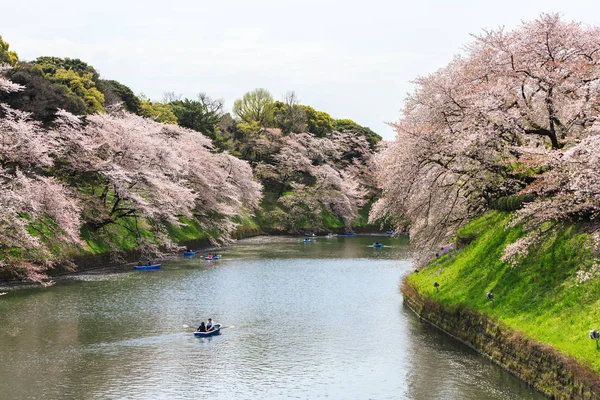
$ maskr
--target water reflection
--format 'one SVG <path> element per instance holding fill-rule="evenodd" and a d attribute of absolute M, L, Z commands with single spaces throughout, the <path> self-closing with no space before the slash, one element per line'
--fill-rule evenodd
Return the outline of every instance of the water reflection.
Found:
<path fill-rule="evenodd" d="M 406 239 L 357 237 L 353 238 L 321 239 L 306 245 L 298 238 L 260 238 L 241 242 L 220 252 L 225 256 L 220 262 L 208 263 L 201 258 L 167 261 L 161 271 L 114 273 L 107 279 L 79 280 L 44 289 L 13 293 L 0 299 L 0 393 L 10 393 L 12 398 L 65 398 L 142 399 L 151 398 L 180 399 L 204 396 L 220 399 L 286 398 L 375 399 L 509 399 L 538 397 L 511 376 L 444 335 L 418 322 L 414 315 L 402 307 L 397 287 L 400 277 L 411 268 Z M 224 329 L 219 337 L 195 338 L 184 325 L 195 326 L 209 317 L 236 328 Z M 368 247 L 375 239 L 392 246 L 379 249 Z"/>

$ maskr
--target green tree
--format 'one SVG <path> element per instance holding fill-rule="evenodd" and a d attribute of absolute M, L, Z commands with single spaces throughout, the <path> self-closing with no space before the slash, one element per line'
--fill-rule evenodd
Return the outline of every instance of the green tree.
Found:
<path fill-rule="evenodd" d="M 262 127 L 273 127 L 273 119 L 274 103 L 273 98 L 267 90 L 263 89 L 257 89 L 255 90 L 244 94 L 243 98 L 238 99 L 234 102 L 233 111 L 242 121 L 250 124 L 256 122 Z"/>
<path fill-rule="evenodd" d="M 223 99 L 213 100 L 204 93 L 200 93 L 197 100 L 191 100 L 186 98 L 182 100 L 176 100 L 169 103 L 176 117 L 179 125 L 190 129 L 198 131 L 208 136 L 215 141 L 219 141 L 220 137 L 219 126 L 223 112 Z"/>
<path fill-rule="evenodd" d="M 305 108 L 299 104 L 299 100 L 294 92 L 292 91 L 286 94 L 283 101 L 278 101 L 274 102 L 274 121 L 275 127 L 280 128 L 284 134 L 288 134 L 293 132 L 300 133 L 306 132 L 307 126 L 307 120 Z"/>
<path fill-rule="evenodd" d="M 3 40 L 1 34 L 0 37 L 0 65 L 3 64 L 8 64 L 13 66 L 17 63 L 18 59 L 17 55 L 14 51 L 10 51 L 9 48 L 10 47 L 8 43 Z"/>
<path fill-rule="evenodd" d="M 91 72 L 87 72 L 80 75 L 74 70 L 59 69 L 52 75 L 47 75 L 47 78 L 52 82 L 60 84 L 64 86 L 72 93 L 83 99 L 86 105 L 86 111 L 88 114 L 92 114 L 104 111 L 103 105 L 104 103 L 104 95 L 97 89 L 93 79 L 93 75 Z"/>
<path fill-rule="evenodd" d="M 97 83 L 97 88 L 104 94 L 104 107 L 118 103 L 122 103 L 125 109 L 140 116 L 142 112 L 141 101 L 133 92 L 130 88 L 114 80 L 106 80 L 100 79 Z"/>
<path fill-rule="evenodd" d="M 12 81 L 25 87 L 23 91 L 11 93 L 0 93 L 0 102 L 5 102 L 13 108 L 32 113 L 33 118 L 47 124 L 53 121 L 58 108 L 64 109 L 74 114 L 78 115 L 85 114 L 86 110 L 86 104 L 82 99 L 68 90 L 65 86 L 54 83 L 46 79 L 40 67 L 36 64 L 20 62 L 14 69 L 7 71 L 7 77 Z"/>
<path fill-rule="evenodd" d="M 177 124 L 177 117 L 173 112 L 172 108 L 169 104 L 165 104 L 158 102 L 152 102 L 142 94 L 139 96 L 141 100 L 141 108 L 142 110 L 141 115 L 148 118 L 152 119 L 158 122 L 170 124 Z"/>
<path fill-rule="evenodd" d="M 75 59 L 54 57 L 39 57 L 33 62 L 39 66 L 46 79 L 54 83 L 64 86 L 69 92 L 81 98 L 86 103 L 86 113 L 91 114 L 104 111 L 104 94 L 95 86 L 99 79 L 99 74 L 93 67 L 84 62 L 79 59 Z"/>
<path fill-rule="evenodd" d="M 52 57 L 38 57 L 34 62 L 40 66 L 45 74 L 51 76 L 56 74 L 58 70 L 65 69 L 63 70 L 73 71 L 81 76 L 88 73 L 91 73 L 91 79 L 96 83 L 99 79 L 99 73 L 90 65 L 79 59 Z"/>
<path fill-rule="evenodd" d="M 324 137 L 333 131 L 333 127 L 334 119 L 327 113 L 320 111 L 318 111 L 313 108 L 309 106 L 300 106 L 303 107 L 306 115 L 306 121 L 307 127 L 309 132 L 312 133 L 318 137 Z"/>

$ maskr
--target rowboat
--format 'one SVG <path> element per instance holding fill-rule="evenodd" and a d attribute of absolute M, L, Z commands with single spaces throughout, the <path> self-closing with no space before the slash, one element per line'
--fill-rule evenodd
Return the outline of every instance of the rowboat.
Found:
<path fill-rule="evenodd" d="M 210 336 L 219 335 L 220 334 L 221 324 L 215 324 L 213 330 L 206 332 L 197 332 L 199 331 L 194 332 L 194 336 L 197 337 L 206 337 Z"/>
<path fill-rule="evenodd" d="M 371 246 L 375 248 L 380 248 L 384 246 L 382 243 L 375 243 Z"/>
<path fill-rule="evenodd" d="M 183 253 L 184 257 L 190 257 L 195 255 L 196 253 L 193 251 L 184 251 Z"/>
<path fill-rule="evenodd" d="M 204 256 L 204 259 L 208 261 L 216 260 L 220 260 L 221 256 L 222 255 L 215 255 L 211 256 Z"/>
<path fill-rule="evenodd" d="M 308 243 L 312 242 L 312 240 L 307 238 L 306 237 L 303 241 L 303 243 Z"/>
<path fill-rule="evenodd" d="M 356 236 L 356 233 L 350 232 L 346 232 L 342 235 L 345 236 Z"/>
<path fill-rule="evenodd" d="M 134 266 L 134 269 L 137 270 L 154 270 L 159 269 L 161 268 L 161 264 L 157 264 L 155 265 L 148 265 Z"/>

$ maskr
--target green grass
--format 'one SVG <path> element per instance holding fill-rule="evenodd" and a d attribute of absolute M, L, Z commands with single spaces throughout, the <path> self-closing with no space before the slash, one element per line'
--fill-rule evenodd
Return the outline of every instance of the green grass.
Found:
<path fill-rule="evenodd" d="M 86 225 L 83 225 L 80 231 L 80 235 L 85 244 L 84 249 L 84 253 L 95 254 L 101 254 L 116 250 L 130 250 L 138 247 L 138 236 L 146 238 L 152 241 L 153 236 L 143 220 L 139 220 L 136 225 L 135 218 L 123 218 L 114 223 L 104 226 L 100 231 L 96 232 L 91 229 Z"/>
<path fill-rule="evenodd" d="M 262 232 L 261 227 L 257 223 L 255 219 L 249 216 L 245 216 L 234 221 L 241 224 L 235 229 L 236 230 L 232 233 L 232 237 L 236 239 L 240 239 L 248 237 L 260 235 Z"/>
<path fill-rule="evenodd" d="M 181 217 L 180 221 L 183 225 L 178 226 L 172 225 L 167 225 L 167 231 L 170 237 L 174 242 L 181 243 L 187 241 L 193 240 L 204 239 L 210 236 L 215 236 L 217 232 L 208 232 L 203 229 L 200 225 L 197 220 L 191 220 Z"/>
<path fill-rule="evenodd" d="M 590 365 L 600 374 L 600 352 L 588 335 L 590 329 L 600 329 L 600 277 L 578 284 L 575 278 L 577 270 L 590 268 L 595 261 L 594 256 L 585 244 L 589 239 L 588 235 L 580 232 L 576 225 L 565 226 L 546 235 L 542 243 L 531 250 L 529 255 L 515 268 L 499 260 L 505 247 L 523 235 L 521 227 L 505 229 L 511 215 L 507 213 L 491 212 L 470 223 L 458 232 L 458 238 L 472 237 L 476 239 L 452 255 L 445 255 L 418 273 L 409 275 L 408 281 L 423 294 L 449 305 L 467 305 L 500 321 L 509 327 Z M 489 290 L 495 295 L 495 306 L 485 296 Z M 440 282 L 439 292 L 434 291 L 433 281 Z"/>

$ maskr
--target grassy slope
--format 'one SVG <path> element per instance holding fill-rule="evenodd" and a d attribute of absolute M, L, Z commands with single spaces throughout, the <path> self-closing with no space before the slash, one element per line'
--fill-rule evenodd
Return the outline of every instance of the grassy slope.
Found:
<path fill-rule="evenodd" d="M 84 253 L 91 254 L 99 254 L 109 252 L 116 248 L 120 250 L 130 250 L 138 246 L 138 242 L 136 236 L 133 232 L 138 232 L 141 238 L 143 237 L 150 242 L 154 242 L 154 238 L 146 221 L 140 220 L 136 226 L 135 219 L 124 218 L 113 224 L 108 225 L 102 229 L 102 235 L 96 235 L 84 226 L 81 231 L 81 237 L 85 244 Z M 211 237 L 217 237 L 217 232 L 212 232 L 204 230 L 196 220 L 181 219 L 184 225 L 178 226 L 171 225 L 167 227 L 167 234 L 174 242 L 179 243 L 194 240 L 205 239 Z M 234 237 L 239 238 L 257 234 L 259 230 L 253 220 L 249 217 L 244 217 L 238 221 L 240 224 L 233 234 Z"/>
<path fill-rule="evenodd" d="M 478 238 L 454 255 L 446 255 L 416 274 L 411 274 L 407 280 L 422 293 L 447 304 L 462 304 L 470 306 L 541 342 L 549 344 L 591 366 L 600 374 L 600 352 L 588 337 L 589 329 L 600 329 L 600 279 L 596 278 L 579 285 L 575 278 L 576 272 L 581 269 L 588 269 L 594 261 L 593 255 L 583 244 L 589 239 L 586 234 L 579 233 L 576 226 L 566 226 L 556 234 L 546 237 L 541 245 L 533 249 L 528 256 L 516 267 L 512 268 L 500 260 L 504 248 L 523 234 L 520 227 L 505 229 L 511 214 L 496 212 L 491 212 L 477 219 L 459 231 L 458 236 L 473 236 Z M 495 307 L 485 296 L 488 290 L 495 294 Z M 432 287 L 435 280 L 440 283 L 439 293 Z"/>

